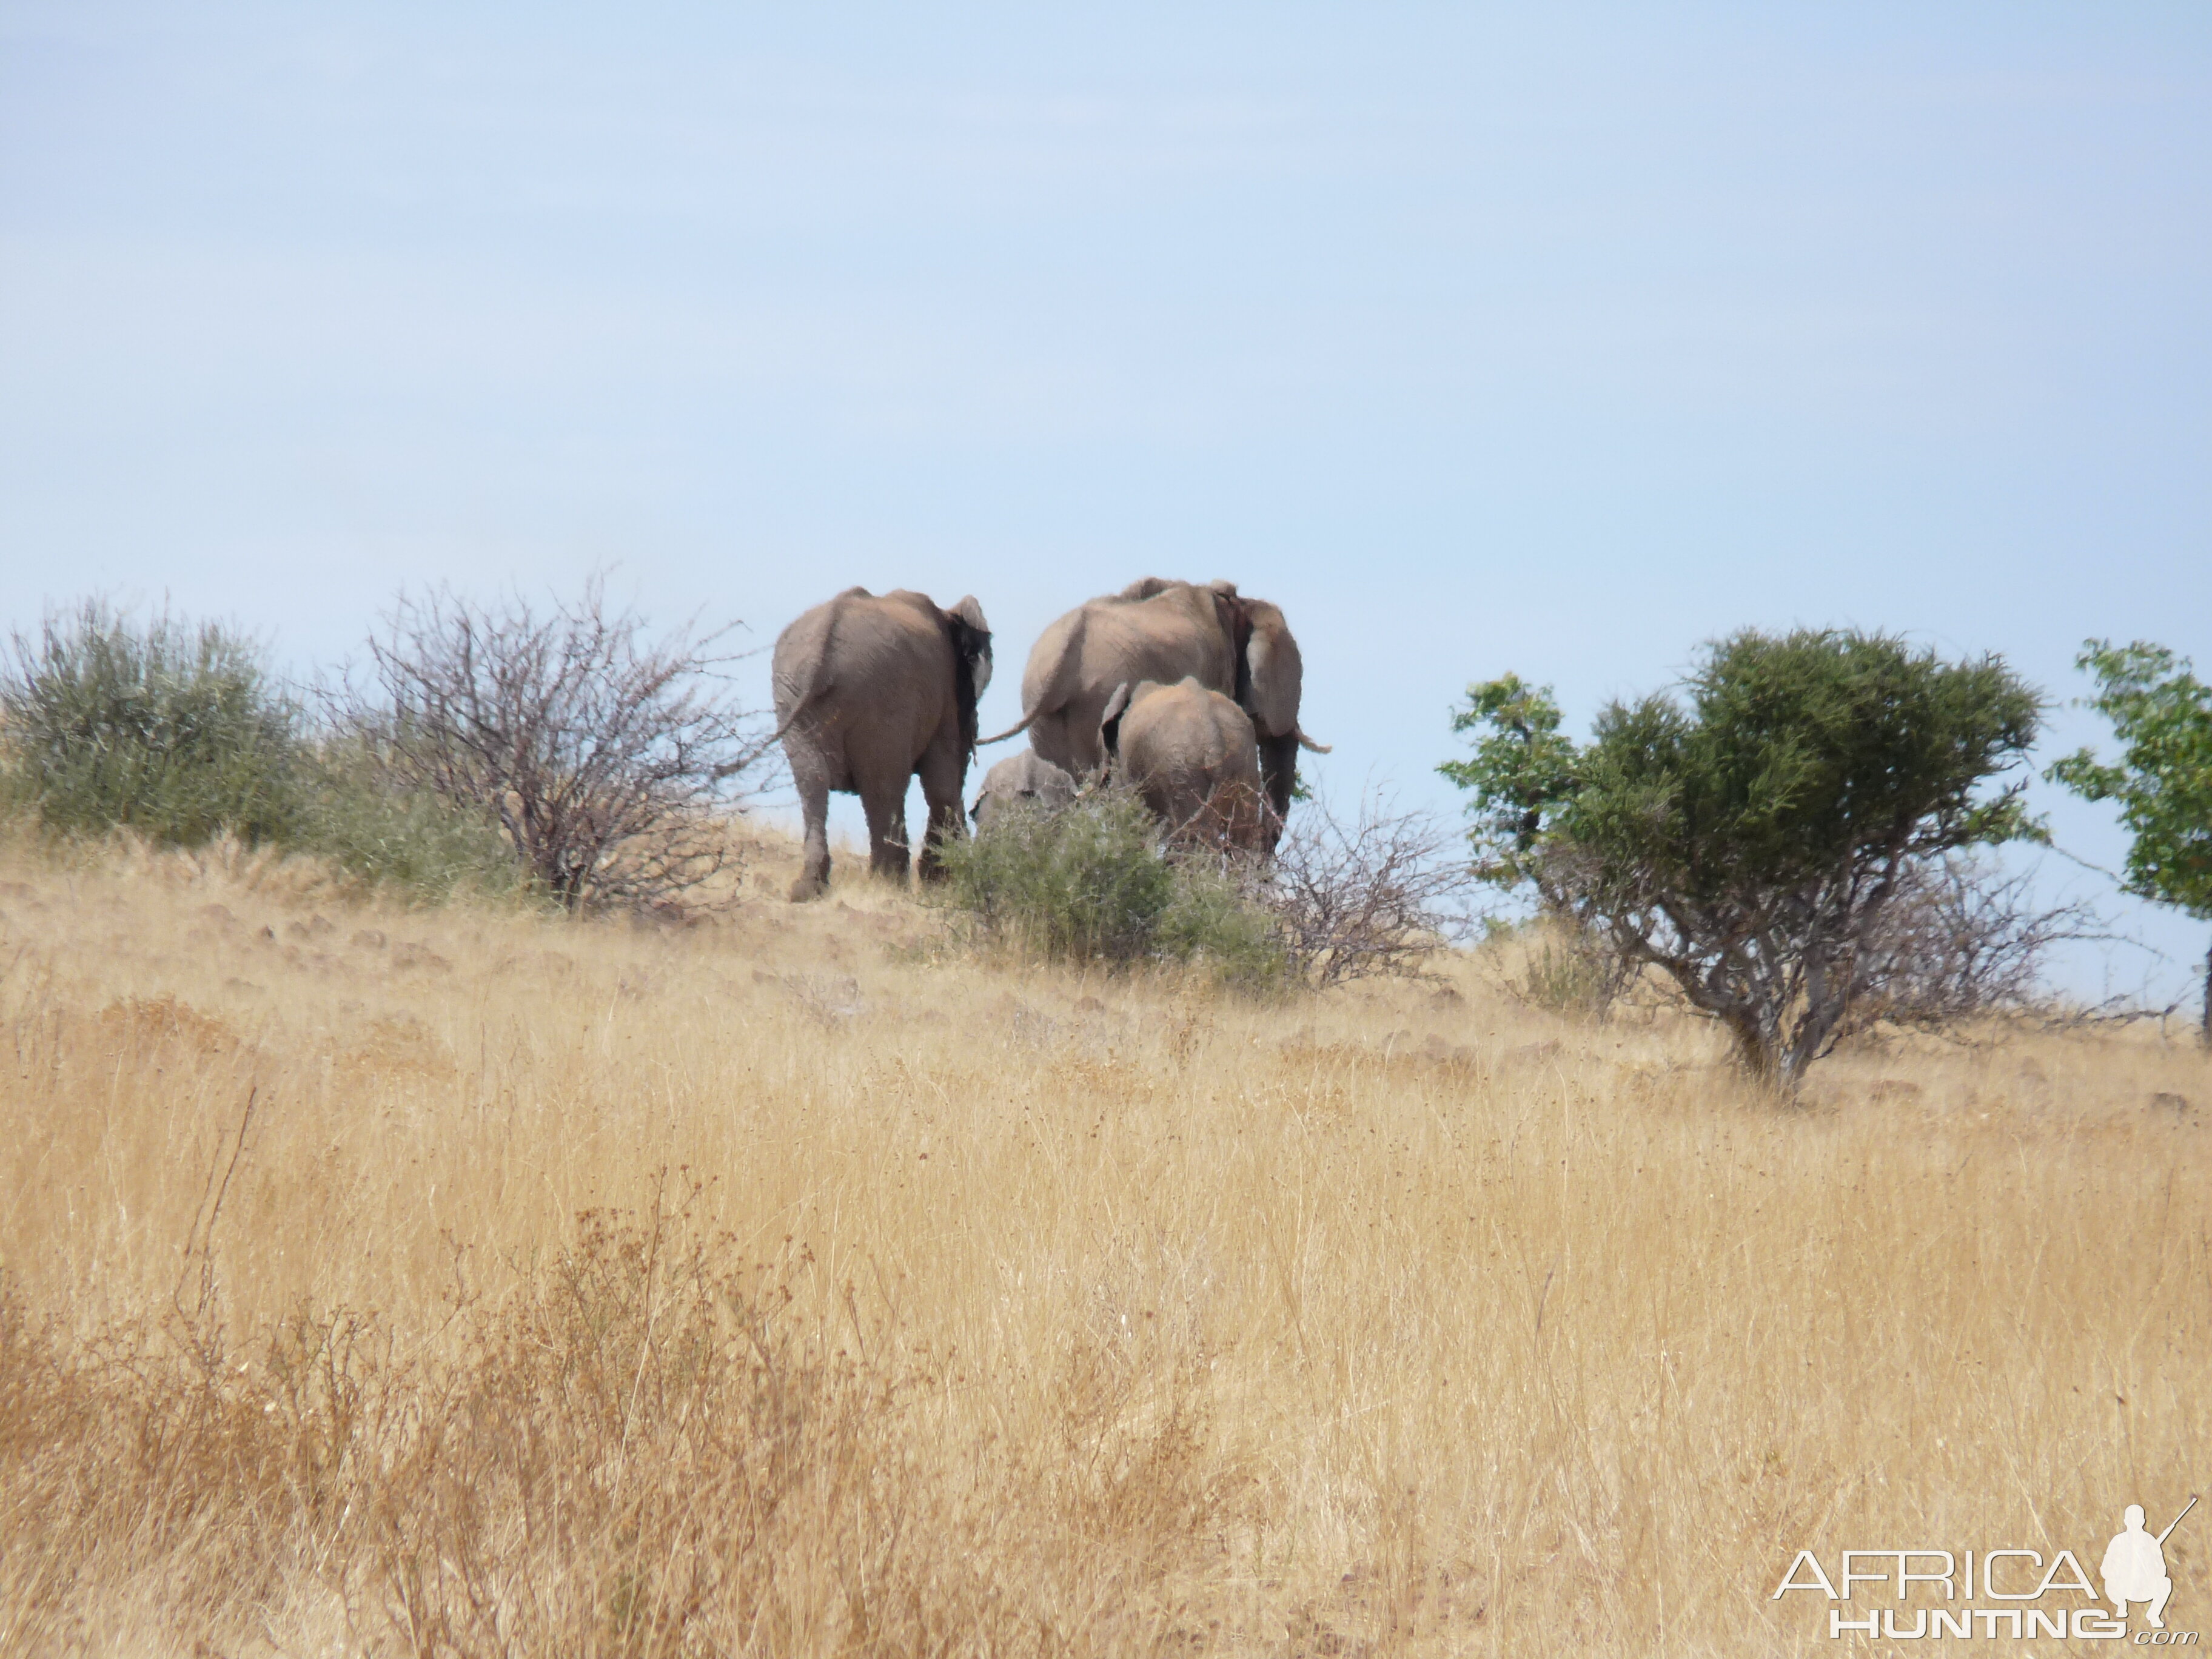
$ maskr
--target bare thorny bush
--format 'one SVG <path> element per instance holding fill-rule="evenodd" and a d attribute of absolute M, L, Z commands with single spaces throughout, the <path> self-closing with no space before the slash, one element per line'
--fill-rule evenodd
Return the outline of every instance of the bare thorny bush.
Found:
<path fill-rule="evenodd" d="M 2060 943 L 2109 937 L 2094 909 L 2081 902 L 2045 907 L 2035 899 L 2032 872 L 2004 873 L 1982 860 L 1957 854 L 1906 866 L 1879 927 L 1861 951 L 1863 990 L 1844 1022 L 1844 1035 L 1863 1034 L 1881 1024 L 1922 1030 L 1942 1030 L 1981 1016 L 2030 1011 L 2043 1000 L 2041 969 L 2050 948 Z"/>
<path fill-rule="evenodd" d="M 534 880 L 567 908 L 652 908 L 680 902 L 721 873 L 733 857 L 724 815 L 765 784 L 773 761 L 769 723 L 738 705 L 722 673 L 734 657 L 718 649 L 739 624 L 698 635 L 690 625 L 654 639 L 635 611 L 610 608 L 602 578 L 593 577 L 579 600 L 541 610 L 520 596 L 483 605 L 441 589 L 421 599 L 403 595 L 370 642 L 375 693 L 337 693 L 338 720 L 400 788 L 429 792 L 495 819 Z"/>
<path fill-rule="evenodd" d="M 1306 804 L 1285 828 L 1271 866 L 1259 873 L 1255 895 L 1274 918 L 1291 966 L 1317 988 L 1370 976 L 1420 977 L 1429 962 L 1468 922 L 1463 903 L 1472 884 L 1459 831 L 1420 811 L 1395 812 L 1380 798 L 1369 796 L 1351 822 L 1340 817 L 1320 798 Z"/>

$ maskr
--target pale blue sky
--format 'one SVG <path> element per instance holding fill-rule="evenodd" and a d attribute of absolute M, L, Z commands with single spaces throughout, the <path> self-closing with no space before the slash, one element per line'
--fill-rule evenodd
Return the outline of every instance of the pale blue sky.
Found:
<path fill-rule="evenodd" d="M 2084 635 L 2155 638 L 2212 663 L 2212 9 L 2201 4 L 1624 6 L 805 7 L 140 6 L 0 3 L 0 622 L 92 588 L 247 621 L 297 662 L 342 655 L 400 583 L 573 585 L 598 563 L 657 615 L 742 615 L 765 641 L 805 606 L 852 582 L 981 597 L 1000 639 L 986 727 L 1016 717 L 1021 659 L 1052 615 L 1143 574 L 1230 577 L 1285 605 L 1309 659 L 1308 729 L 1337 745 L 1325 781 L 1456 807 L 1428 769 L 1453 752 L 1445 708 L 1467 682 L 1510 668 L 1557 685 L 1578 728 L 1601 700 L 1668 681 L 1702 640 L 1745 624 L 1846 623 L 1904 630 L 1954 653 L 1996 649 L 2062 699 Z M 2108 865 L 2122 850 L 2109 814 L 2040 791 L 2066 845 Z M 2150 939 L 2195 959 L 2201 929 L 2118 907 Z M 2062 708 L 2050 753 L 2094 732 Z"/>

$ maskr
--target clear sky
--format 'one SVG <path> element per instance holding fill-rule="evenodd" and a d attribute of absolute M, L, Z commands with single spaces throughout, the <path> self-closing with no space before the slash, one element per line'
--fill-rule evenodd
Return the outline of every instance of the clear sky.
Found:
<path fill-rule="evenodd" d="M 299 664 L 344 655 L 402 583 L 571 589 L 596 565 L 658 617 L 741 616 L 763 643 L 805 607 L 852 583 L 980 597 L 999 636 L 987 730 L 1018 718 L 1020 663 L 1053 615 L 1144 574 L 1229 578 L 1283 605 L 1306 651 L 1306 728 L 1335 745 L 1323 781 L 1457 808 L 1430 767 L 1454 752 L 1446 708 L 1468 682 L 1510 669 L 1556 685 L 1577 730 L 1605 698 L 1668 683 L 1704 640 L 1739 627 L 1832 623 L 1901 630 L 1952 653 L 1998 650 L 2058 700 L 2048 755 L 2094 736 L 2071 659 L 2086 635 L 2157 640 L 2212 661 L 2212 7 L 2172 4 L 1532 5 L 811 6 L 130 5 L 0 0 L 0 623 L 92 589 L 239 618 Z M 2066 847 L 2108 866 L 2124 848 L 2109 812 L 2037 790 Z M 2112 914 L 2179 959 L 2202 957 L 2201 928 L 2118 903 Z"/>

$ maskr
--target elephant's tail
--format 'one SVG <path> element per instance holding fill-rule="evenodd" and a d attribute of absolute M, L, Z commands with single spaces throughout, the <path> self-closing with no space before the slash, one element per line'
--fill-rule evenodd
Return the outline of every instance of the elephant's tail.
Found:
<path fill-rule="evenodd" d="M 793 705 L 788 714 L 782 719 L 769 741 L 772 744 L 781 740 L 785 735 L 831 688 L 834 678 L 824 672 L 823 663 L 828 654 L 826 641 L 825 647 L 815 662 L 805 689 Z"/>
<path fill-rule="evenodd" d="M 1013 738 L 1026 731 L 1042 711 L 1041 708 L 1030 712 L 1012 728 L 994 736 L 977 739 L 975 746 L 979 748 L 994 744 Z"/>
<path fill-rule="evenodd" d="M 1304 732 L 1302 728 L 1297 728 L 1294 734 L 1300 747 L 1310 752 L 1326 754 L 1333 752 L 1332 746 L 1318 743 Z"/>
<path fill-rule="evenodd" d="M 781 741 L 820 695 L 820 689 L 817 685 L 804 695 L 787 717 L 781 722 L 767 742 L 771 744 Z"/>
<path fill-rule="evenodd" d="M 772 744 L 781 741 L 817 702 L 830 690 L 835 678 L 828 670 L 835 646 L 837 623 L 843 601 L 856 595 L 867 597 L 865 588 L 855 588 L 837 595 L 828 605 L 829 613 L 820 641 L 806 662 L 803 689 L 768 741 Z"/>

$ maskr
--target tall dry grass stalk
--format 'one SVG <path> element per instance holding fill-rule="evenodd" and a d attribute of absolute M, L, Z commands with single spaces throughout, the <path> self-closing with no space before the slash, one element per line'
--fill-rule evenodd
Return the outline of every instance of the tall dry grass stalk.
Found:
<path fill-rule="evenodd" d="M 669 932 L 477 911 L 347 911 L 274 869 L 155 859 L 62 871 L 23 856 L 0 884 L 0 1650 L 11 1654 L 1466 1653 L 1827 1651 L 1823 1604 L 1768 1596 L 1797 1547 L 2099 1547 L 2125 1501 L 2170 1516 L 2204 1474 L 2212 1407 L 2212 1234 L 2203 1060 L 2147 1032 L 1863 1048 L 1820 1070 L 1796 1108 L 1747 1092 L 1706 1030 L 1674 1020 L 1583 1026 L 1531 1010 L 1463 963 L 1454 991 L 1389 987 L 1261 1005 L 1194 987 L 933 962 L 908 945 L 932 925 L 904 896 L 855 887 L 807 909 L 755 897 L 714 926 Z M 2177 1628 L 2212 1613 L 2203 1531 L 2170 1540 Z"/>

